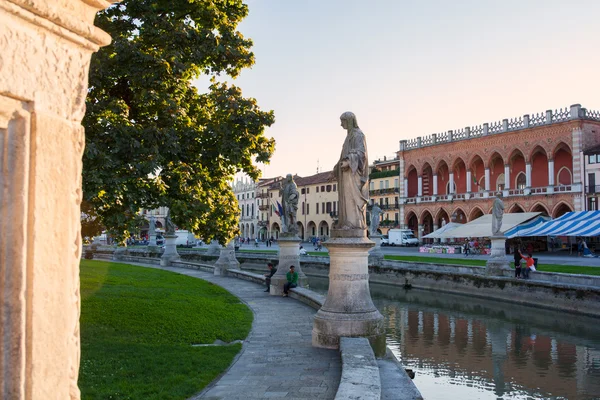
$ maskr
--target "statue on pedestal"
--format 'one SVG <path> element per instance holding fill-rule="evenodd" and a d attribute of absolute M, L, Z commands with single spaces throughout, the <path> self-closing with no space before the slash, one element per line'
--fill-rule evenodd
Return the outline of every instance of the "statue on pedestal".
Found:
<path fill-rule="evenodd" d="M 339 202 L 339 217 L 335 229 L 366 229 L 365 210 L 369 195 L 368 188 L 368 156 L 365 136 L 358 126 L 356 116 L 351 112 L 346 112 L 340 116 L 342 127 L 347 130 L 347 136 L 338 162 L 333 169 L 333 174 L 337 178 Z"/>
<path fill-rule="evenodd" d="M 151 234 L 155 234 L 155 229 L 156 225 L 155 224 L 155 220 L 154 216 L 151 216 L 149 222 L 149 235 Z"/>
<path fill-rule="evenodd" d="M 167 214 L 165 220 L 165 235 L 175 235 L 175 226 L 172 221 L 170 217 L 170 208 L 167 212 Z"/>
<path fill-rule="evenodd" d="M 298 229 L 296 224 L 297 220 L 296 216 L 298 207 L 299 195 L 296 184 L 291 174 L 287 174 L 285 184 L 280 189 L 280 193 L 282 197 L 282 202 L 283 214 L 281 215 L 282 225 L 282 232 L 297 233 Z"/>
<path fill-rule="evenodd" d="M 381 209 L 377 203 L 373 203 L 371 211 L 370 226 L 370 234 L 371 236 L 376 235 L 378 234 L 377 229 L 379 228 L 380 222 Z"/>
<path fill-rule="evenodd" d="M 492 212 L 492 236 L 502 236 L 501 228 L 504 211 L 504 205 L 502 199 L 501 200 L 502 194 L 498 193 L 493 203 Z"/>

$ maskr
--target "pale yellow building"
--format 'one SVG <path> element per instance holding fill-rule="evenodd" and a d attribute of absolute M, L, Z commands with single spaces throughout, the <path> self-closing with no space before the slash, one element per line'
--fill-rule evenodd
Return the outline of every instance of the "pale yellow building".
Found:
<path fill-rule="evenodd" d="M 389 229 L 400 227 L 399 208 L 399 161 L 397 157 L 387 158 L 385 156 L 383 160 L 375 160 L 370 168 L 371 169 L 369 186 L 370 204 L 377 203 L 382 210 L 379 230 L 385 235 Z M 366 221 L 370 221 L 369 217 Z"/>

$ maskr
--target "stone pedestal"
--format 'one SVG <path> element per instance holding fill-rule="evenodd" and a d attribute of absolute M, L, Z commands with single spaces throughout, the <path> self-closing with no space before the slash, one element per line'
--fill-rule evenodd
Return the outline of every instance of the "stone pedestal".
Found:
<path fill-rule="evenodd" d="M 214 275 L 226 275 L 227 270 L 234 269 L 240 269 L 240 265 L 236 258 L 235 251 L 234 242 L 230 241 L 226 247 L 220 247 L 220 253 L 219 258 L 215 264 Z"/>
<path fill-rule="evenodd" d="M 507 270 L 510 276 L 510 271 L 511 271 L 509 262 L 506 256 L 506 252 L 505 248 L 506 242 L 506 236 L 490 236 L 491 242 L 491 254 L 486 264 L 485 274 L 489 276 L 505 276 Z"/>
<path fill-rule="evenodd" d="M 314 318 L 312 334 L 312 346 L 335 349 L 339 348 L 340 337 L 366 337 L 370 342 L 377 356 L 384 356 L 386 348 L 384 318 L 374 305 L 371 298 L 368 281 L 368 250 L 373 247 L 374 243 L 367 239 L 364 230 L 340 230 L 332 229 L 332 238 L 327 241 L 325 245 L 329 249 L 330 261 L 329 286 L 328 294 L 325 302 Z"/>
<path fill-rule="evenodd" d="M 286 275 L 291 265 L 295 266 L 295 270 L 298 274 L 298 287 L 308 287 L 308 281 L 306 276 L 301 269 L 299 258 L 299 246 L 301 241 L 295 233 L 281 233 L 278 241 L 279 247 L 279 263 L 277 267 L 277 271 L 271 279 L 270 292 L 271 295 L 283 295 L 283 287 L 287 280 Z"/>
<path fill-rule="evenodd" d="M 383 263 L 384 256 L 381 250 L 381 243 L 382 235 L 377 234 L 371 236 L 371 240 L 375 243 L 375 246 L 370 250 L 368 260 L 369 265 L 379 266 Z"/>
<path fill-rule="evenodd" d="M 2 341 L 0 353 L 0 398 L 13 400 L 34 399 L 80 399 L 80 393 L 77 385 L 80 355 L 80 293 L 79 266 L 82 247 L 81 231 L 82 165 L 85 137 L 81 121 L 85 113 L 89 66 L 92 53 L 110 43 L 110 36 L 93 25 L 96 12 L 111 5 L 108 1 L 71 0 L 67 1 L 27 0 L 0 1 L 0 159 L 0 209 L 2 213 L 2 233 L 0 237 L 0 294 L 0 318 L 2 322 Z"/>
<path fill-rule="evenodd" d="M 171 262 L 180 260 L 180 257 L 177 251 L 176 246 L 177 235 L 165 235 L 165 249 L 163 254 L 161 257 L 160 266 L 170 266 Z"/>
<path fill-rule="evenodd" d="M 150 233 L 149 236 L 149 241 L 148 246 L 151 247 L 156 247 L 157 245 L 156 237 L 157 237 L 156 233 Z"/>
<path fill-rule="evenodd" d="M 220 253 L 221 247 L 218 241 L 217 240 L 213 240 L 209 245 L 209 246 L 206 253 L 208 255 L 212 255 L 212 256 L 221 254 Z"/>

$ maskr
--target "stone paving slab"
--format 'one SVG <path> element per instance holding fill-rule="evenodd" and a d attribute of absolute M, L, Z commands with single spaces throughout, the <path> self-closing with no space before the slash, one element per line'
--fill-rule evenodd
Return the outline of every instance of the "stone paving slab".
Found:
<path fill-rule="evenodd" d="M 182 268 L 143 265 L 152 268 L 158 268 L 202 279 L 221 286 L 242 300 L 252 309 L 254 316 L 252 329 L 244 344 L 240 354 L 228 371 L 217 381 L 192 399 L 228 400 L 245 399 L 334 399 L 339 385 L 341 374 L 341 358 L 338 350 L 332 350 L 313 348 L 311 343 L 314 309 L 291 298 L 272 296 L 264 291 L 264 286 L 240 279 L 217 276 L 207 272 Z"/>

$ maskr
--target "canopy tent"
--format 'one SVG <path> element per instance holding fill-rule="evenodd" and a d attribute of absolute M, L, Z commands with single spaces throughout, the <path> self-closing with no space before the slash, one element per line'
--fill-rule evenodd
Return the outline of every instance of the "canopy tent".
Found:
<path fill-rule="evenodd" d="M 520 224 L 506 231 L 504 231 L 504 235 L 508 238 L 518 237 L 523 236 L 522 233 L 532 228 L 537 227 L 546 222 L 551 218 L 546 216 L 538 215 L 538 216 L 530 220 Z"/>
<path fill-rule="evenodd" d="M 492 236 L 492 214 L 486 214 L 475 220 L 440 235 L 439 238 L 456 238 L 479 237 L 488 237 Z M 526 213 L 505 213 L 503 216 L 501 229 L 504 233 L 521 224 L 530 221 L 540 214 L 540 212 L 530 212 Z"/>
<path fill-rule="evenodd" d="M 518 236 L 600 236 L 600 211 L 580 211 L 578 212 L 569 212 L 558 218 L 533 227 L 525 231 L 520 232 Z"/>
<path fill-rule="evenodd" d="M 441 238 L 443 233 L 448 232 L 459 227 L 464 225 L 457 223 L 451 222 L 444 225 L 440 228 L 433 232 L 428 234 L 428 235 L 423 236 L 423 238 Z"/>

